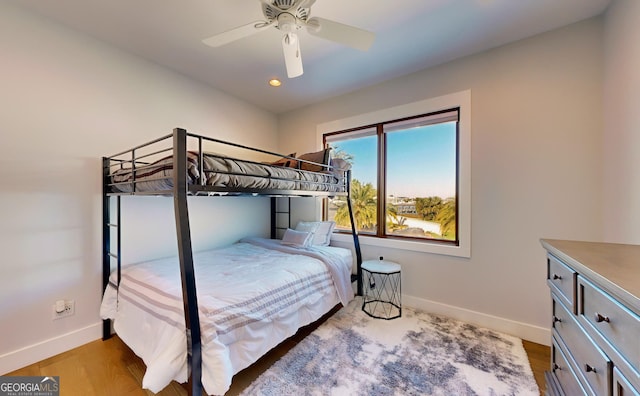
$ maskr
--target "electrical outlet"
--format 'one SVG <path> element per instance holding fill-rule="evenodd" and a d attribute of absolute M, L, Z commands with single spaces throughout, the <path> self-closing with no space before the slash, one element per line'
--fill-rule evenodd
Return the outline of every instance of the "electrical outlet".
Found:
<path fill-rule="evenodd" d="M 60 307 L 61 304 L 57 303 L 52 306 L 52 319 L 55 320 L 74 315 L 75 313 L 75 300 L 63 300 L 64 304 L 63 307 Z M 64 308 L 61 310 L 60 312 L 60 308 Z"/>

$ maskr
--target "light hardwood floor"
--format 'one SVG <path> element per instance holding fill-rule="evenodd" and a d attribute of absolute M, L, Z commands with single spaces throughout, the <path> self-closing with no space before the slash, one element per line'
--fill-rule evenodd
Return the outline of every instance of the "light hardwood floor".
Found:
<path fill-rule="evenodd" d="M 151 392 L 141 389 L 141 381 L 145 368 L 144 363 L 116 336 L 106 341 L 98 340 L 26 367 L 8 374 L 18 376 L 60 376 L 61 396 L 114 396 L 155 395 Z M 226 395 L 237 395 L 265 370 L 314 329 L 317 324 L 304 327 L 293 337 L 285 341 L 253 365 L 239 373 L 235 376 L 231 388 Z M 551 348 L 524 340 L 523 345 L 528 355 L 534 375 L 540 389 L 540 394 L 544 395 L 544 371 L 549 369 Z M 157 395 L 167 396 L 188 395 L 186 386 L 173 382 Z"/>

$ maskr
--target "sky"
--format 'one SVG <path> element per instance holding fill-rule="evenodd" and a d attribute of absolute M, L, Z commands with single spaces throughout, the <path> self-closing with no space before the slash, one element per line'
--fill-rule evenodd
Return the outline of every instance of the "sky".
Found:
<path fill-rule="evenodd" d="M 456 126 L 453 122 L 391 132 L 387 134 L 387 196 L 421 197 L 436 196 L 446 198 L 455 196 L 456 164 Z M 376 160 L 376 135 L 340 142 L 332 144 L 353 156 L 352 177 L 364 183 L 372 183 L 377 189 L 376 174 L 377 169 Z"/>

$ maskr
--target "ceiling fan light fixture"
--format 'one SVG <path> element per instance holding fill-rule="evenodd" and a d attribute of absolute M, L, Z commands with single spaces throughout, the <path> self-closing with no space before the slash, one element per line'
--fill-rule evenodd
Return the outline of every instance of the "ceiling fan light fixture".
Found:
<path fill-rule="evenodd" d="M 296 32 L 300 27 L 297 23 L 296 18 L 292 15 L 288 13 L 281 13 L 277 18 L 277 23 L 276 28 L 286 33 Z"/>
<path fill-rule="evenodd" d="M 280 80 L 276 78 L 273 78 L 269 80 L 268 84 L 273 87 L 277 87 L 281 86 L 282 83 L 281 80 Z"/>

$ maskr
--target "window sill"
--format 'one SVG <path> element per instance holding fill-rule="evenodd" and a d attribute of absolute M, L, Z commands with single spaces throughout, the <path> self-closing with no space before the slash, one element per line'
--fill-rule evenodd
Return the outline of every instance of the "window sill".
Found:
<path fill-rule="evenodd" d="M 368 246 L 372 246 L 397 249 L 411 251 L 444 255 L 457 257 L 470 258 L 470 247 L 461 240 L 459 246 L 426 242 L 408 241 L 396 239 L 390 239 L 380 238 L 359 234 L 359 241 L 361 245 Z M 333 233 L 331 239 L 333 241 L 345 243 L 353 242 L 353 238 L 351 234 L 341 233 Z"/>

